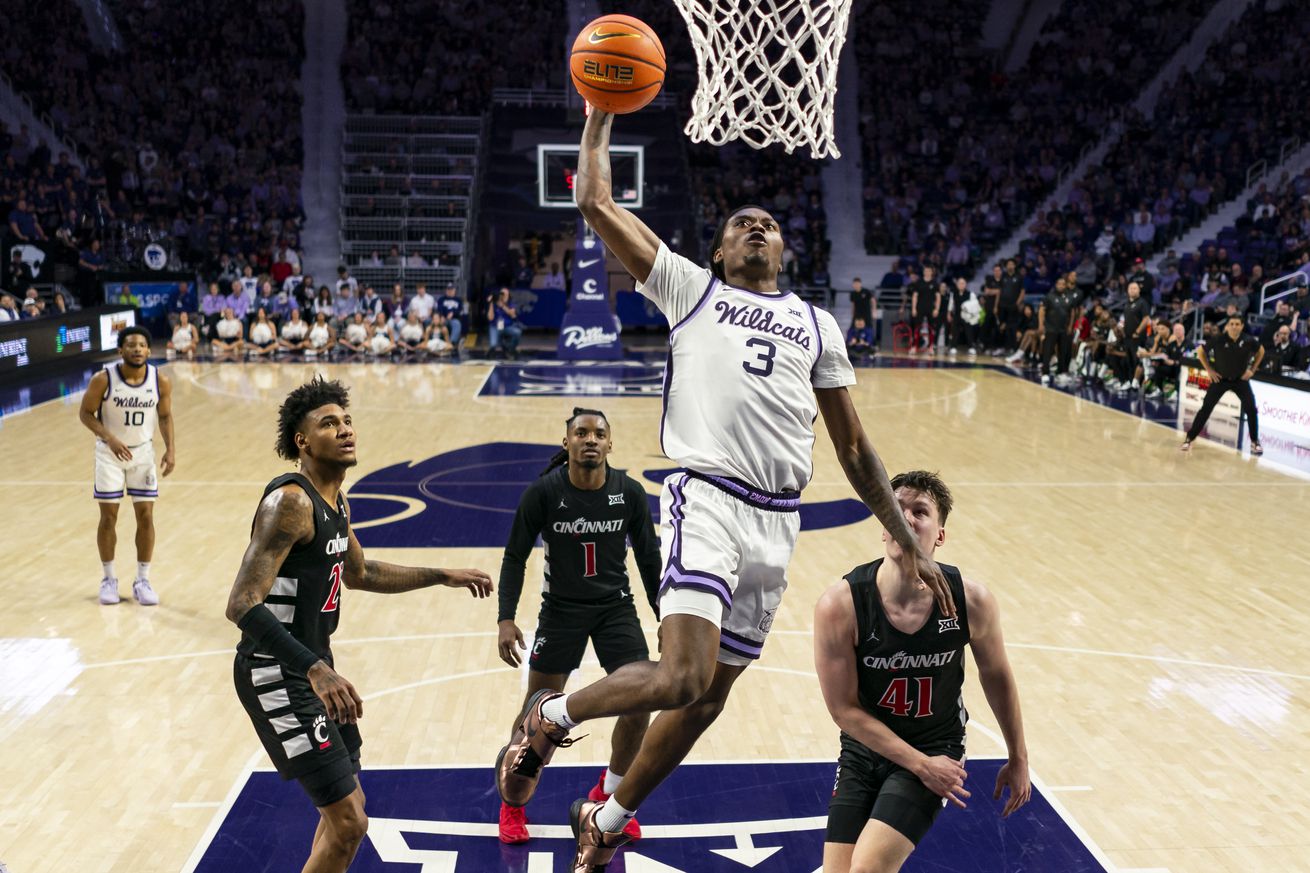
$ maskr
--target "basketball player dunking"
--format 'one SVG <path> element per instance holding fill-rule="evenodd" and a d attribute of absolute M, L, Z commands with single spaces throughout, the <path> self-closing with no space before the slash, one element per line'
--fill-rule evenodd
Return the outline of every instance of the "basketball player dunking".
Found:
<path fill-rule="evenodd" d="M 524 578 L 525 563 L 539 535 L 545 546 L 545 574 L 541 609 L 529 662 L 527 699 L 544 689 L 563 690 L 571 672 L 579 666 L 589 639 L 606 673 L 650 657 L 633 599 L 626 567 L 627 541 L 631 543 L 645 592 L 654 611 L 660 582 L 661 561 L 647 496 L 641 484 L 606 462 L 613 445 L 610 423 L 600 410 L 574 408 L 566 424 L 564 447 L 521 497 L 502 563 L 499 593 L 499 653 L 503 661 L 517 668 L 525 642 L 514 619 Z M 620 716 L 613 731 L 610 762 L 589 795 L 592 800 L 606 800 L 620 785 L 638 751 L 650 717 L 646 712 Z M 520 843 L 529 839 L 525 809 L 502 803 L 499 826 L 501 842 Z M 641 837 L 635 817 L 625 830 L 634 840 Z"/>
<path fill-rule="evenodd" d="M 134 598 L 142 605 L 157 605 L 160 599 L 148 580 L 155 539 L 153 509 L 158 493 L 153 437 L 157 422 L 165 444 L 161 475 L 168 476 L 175 467 L 173 418 L 171 412 L 171 381 L 148 362 L 152 337 L 144 326 L 131 326 L 120 331 L 117 341 L 120 359 L 93 376 L 79 408 L 79 421 L 96 435 L 93 496 L 101 508 L 96 540 L 103 569 L 99 598 L 101 605 L 117 604 L 121 601 L 114 564 L 117 539 L 116 528 L 119 504 L 125 493 L 132 498 L 136 527 L 137 569 L 132 589 Z"/>
<path fill-rule="evenodd" d="M 367 560 L 349 525 L 349 507 L 341 490 L 346 471 L 356 464 L 356 439 L 349 413 L 347 390 L 338 383 L 316 379 L 292 391 L 280 408 L 277 451 L 283 458 L 299 461 L 299 471 L 274 478 L 266 487 L 254 519 L 250 541 L 229 597 L 225 615 L 243 631 L 234 662 L 234 681 L 239 698 L 277 771 L 285 779 L 297 779 L 319 811 L 320 818 L 304 871 L 346 871 L 367 830 L 363 794 L 356 778 L 362 741 L 356 723 L 362 715 L 362 700 L 349 682 L 335 671 L 329 640 L 339 621 L 341 587 L 384 593 L 397 593 L 437 585 L 467 589 L 476 597 L 486 597 L 494 586 L 483 571 L 409 568 Z"/>
<path fill-rule="evenodd" d="M 815 610 L 814 637 L 816 670 L 828 709 L 842 732 L 836 782 L 829 809 L 822 873 L 848 873 L 852 871 L 897 872 L 948 801 L 962 807 L 970 794 L 964 787 L 965 725 L 968 719 L 962 696 L 966 644 L 973 653 L 983 690 L 1004 737 L 1009 758 L 998 774 L 993 797 L 1010 792 L 1002 815 L 1007 816 L 1028 802 L 1031 790 L 1017 688 L 1005 651 L 996 601 L 983 585 L 963 578 L 957 568 L 940 564 L 960 609 L 950 617 L 901 568 L 901 546 L 884 531 L 885 557 L 856 568 L 822 595 Z M 915 531 L 922 550 L 931 555 L 946 541 L 945 523 L 952 506 L 952 494 L 937 474 L 913 470 L 890 480 L 908 522 Z"/>
<path fill-rule="evenodd" d="M 665 453 L 687 471 L 667 478 L 661 500 L 661 661 L 631 664 L 570 695 L 543 690 L 530 699 L 521 717 L 520 734 L 500 753 L 496 775 L 502 801 L 520 807 L 533 795 L 543 766 L 577 723 L 596 718 L 659 710 L 624 781 L 604 804 L 580 798 L 569 811 L 578 842 L 573 873 L 600 870 L 629 838 L 622 832 L 640 804 L 672 772 L 722 710 L 733 683 L 760 653 L 786 586 L 786 568 L 798 533 L 800 492 L 812 475 L 813 420 L 821 412 L 848 480 L 902 549 L 899 562 L 904 574 L 929 586 L 946 614 L 954 614 L 949 586 L 901 513 L 882 464 L 864 432 L 846 388 L 855 382 L 840 330 L 830 315 L 777 288 L 783 242 L 777 222 L 762 208 L 744 205 L 726 216 L 712 244 L 712 271 L 672 253 L 645 224 L 613 202 L 608 150 L 612 115 L 593 109 L 583 132 L 575 194 L 584 217 L 672 324 L 660 440 Z"/>

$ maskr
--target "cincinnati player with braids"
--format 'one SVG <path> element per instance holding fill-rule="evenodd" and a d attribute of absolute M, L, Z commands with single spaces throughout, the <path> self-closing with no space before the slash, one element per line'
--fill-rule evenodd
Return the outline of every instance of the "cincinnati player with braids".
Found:
<path fill-rule="evenodd" d="M 227 603 L 226 616 L 243 631 L 233 666 L 236 691 L 281 778 L 298 780 L 321 814 L 304 871 L 346 871 L 367 831 L 363 794 L 356 778 L 362 741 L 356 724 L 363 714 L 362 700 L 351 683 L 335 671 L 329 640 L 339 621 L 342 587 L 381 593 L 396 593 L 438 585 L 467 589 L 474 597 L 487 597 L 493 589 L 490 577 L 482 571 L 410 568 L 367 560 L 349 524 L 349 505 L 341 489 L 347 470 L 356 465 L 356 437 L 348 407 L 348 391 L 339 382 L 316 379 L 291 391 L 279 411 L 278 455 L 299 463 L 299 471 L 278 476 L 267 485 L 253 521 L 251 538 Z"/>
<path fill-rule="evenodd" d="M 539 534 L 546 548 L 542 603 L 529 664 L 527 702 L 544 689 L 563 691 L 570 672 L 579 666 L 589 638 L 607 674 L 628 663 L 648 660 L 649 652 L 632 598 L 626 566 L 627 544 L 630 540 L 649 604 L 658 617 L 656 602 L 662 566 L 658 541 L 644 487 L 624 473 L 609 466 L 607 459 L 613 448 L 609 421 L 600 410 L 575 408 L 567 421 L 563 446 L 537 481 L 531 484 L 521 498 L 502 563 L 499 596 L 499 655 L 509 666 L 519 666 L 525 639 L 514 620 L 524 577 L 526 560 Z M 609 763 L 588 797 L 602 803 L 617 789 L 640 748 L 650 718 L 645 712 L 619 716 L 615 726 Z M 524 804 L 511 805 L 501 800 L 500 839 L 509 844 L 529 840 Z M 623 830 L 632 840 L 641 837 L 635 817 Z M 514 721 L 511 744 L 520 739 L 521 712 Z"/>
<path fill-rule="evenodd" d="M 823 873 L 847 873 L 851 870 L 897 872 L 948 801 L 963 808 L 970 793 L 964 787 L 965 725 L 968 717 L 962 696 L 966 644 L 976 660 L 983 691 L 1005 738 L 1008 760 L 998 775 L 993 798 L 1010 791 L 1002 814 L 1006 817 L 1029 801 L 1031 790 L 1017 687 L 1006 655 L 996 601 L 983 585 L 963 577 L 957 567 L 938 564 L 952 590 L 957 615 L 947 616 L 931 595 L 906 574 L 900 559 L 901 546 L 884 530 L 885 557 L 857 567 L 822 595 L 815 610 L 814 634 L 816 668 L 827 707 L 842 732 L 836 782 L 830 803 L 823 863 Z M 949 489 L 937 474 L 913 470 L 890 479 L 898 501 L 925 554 L 932 555 L 946 540 L 945 522 L 953 504 Z"/>

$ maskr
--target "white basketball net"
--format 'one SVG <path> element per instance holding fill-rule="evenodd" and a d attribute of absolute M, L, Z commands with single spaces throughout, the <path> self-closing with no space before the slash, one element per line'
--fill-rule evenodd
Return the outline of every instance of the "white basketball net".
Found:
<path fill-rule="evenodd" d="M 807 144 L 816 159 L 841 156 L 834 139 L 833 115 L 839 55 L 845 39 L 852 0 L 674 0 L 687 24 L 697 58 L 699 84 L 692 103 L 693 114 L 684 131 L 694 141 L 722 145 L 731 140 L 742 140 L 756 149 L 780 142 L 788 153 Z"/>

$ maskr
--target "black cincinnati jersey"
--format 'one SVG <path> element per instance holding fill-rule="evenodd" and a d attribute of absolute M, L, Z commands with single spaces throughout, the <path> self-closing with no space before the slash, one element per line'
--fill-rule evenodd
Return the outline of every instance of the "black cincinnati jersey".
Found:
<path fill-rule="evenodd" d="M 627 544 L 630 540 L 648 599 L 654 609 L 661 570 L 659 547 L 645 490 L 623 472 L 609 467 L 604 487 L 594 491 L 579 490 L 568 479 L 567 465 L 549 471 L 530 485 L 521 498 L 504 553 L 500 577 L 498 620 L 514 619 L 523 583 L 526 561 L 539 535 L 545 547 L 544 601 L 549 606 L 552 602 L 601 604 L 631 597 L 626 564 Z"/>
<path fill-rule="evenodd" d="M 330 637 L 338 625 L 341 593 L 349 535 L 349 524 L 343 498 L 338 494 L 338 504 L 334 509 L 324 500 L 310 481 L 300 473 L 289 473 L 276 478 L 267 485 L 261 500 L 273 491 L 287 484 L 299 485 L 313 502 L 315 536 L 310 542 L 294 546 L 279 569 L 273 587 L 263 603 L 293 636 L 331 666 Z M 244 634 L 236 650 L 245 657 L 272 658 L 270 654 L 259 650 L 254 640 Z"/>
<path fill-rule="evenodd" d="M 963 581 L 958 568 L 938 563 L 947 580 L 958 612 L 955 618 L 946 617 L 935 602 L 926 622 L 915 632 L 909 635 L 895 628 L 887 618 L 875 580 L 881 559 L 854 569 L 845 577 L 850 586 L 857 618 L 858 643 L 857 650 L 858 695 L 861 706 L 911 746 L 936 753 L 963 745 L 967 716 L 962 697 L 965 650 L 970 638 Z M 843 743 L 856 741 L 843 735 Z"/>

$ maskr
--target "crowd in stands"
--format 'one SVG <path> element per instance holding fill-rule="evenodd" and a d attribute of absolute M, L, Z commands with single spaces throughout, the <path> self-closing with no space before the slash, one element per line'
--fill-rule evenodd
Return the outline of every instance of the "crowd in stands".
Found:
<path fill-rule="evenodd" d="M 1125 103 L 1137 94 L 1190 33 L 1212 4 L 1211 0 L 1136 2 L 1132 0 L 1069 0 L 1048 24 L 1024 66 L 1012 76 L 999 71 L 1000 60 L 979 46 L 985 4 L 934 0 L 857 3 L 853 27 L 869 37 L 854 41 L 861 72 L 861 130 L 864 143 L 866 246 L 871 253 L 908 253 L 950 275 L 968 274 L 1056 186 L 1061 173 L 1104 134 Z"/>
<path fill-rule="evenodd" d="M 348 106 L 351 110 L 439 115 L 480 115 L 490 106 L 492 88 L 561 88 L 566 83 L 563 50 L 567 20 L 564 7 L 530 0 L 507 0 L 494 4 L 465 0 L 349 0 L 349 33 L 342 68 Z"/>
<path fill-rule="evenodd" d="M 385 297 L 370 285 L 362 285 L 342 266 L 334 283 L 315 285 L 313 277 L 294 272 L 277 282 L 272 274 L 255 275 L 249 264 L 237 275 L 230 270 L 210 280 L 199 300 L 192 300 L 184 289 L 169 315 L 168 353 L 192 358 L 206 347 L 214 359 L 268 359 L 291 356 L 322 359 L 351 357 L 381 359 L 458 357 L 462 338 L 469 330 L 469 308 L 452 283 L 438 296 L 432 294 L 422 282 L 410 296 L 398 282 Z"/>
<path fill-rule="evenodd" d="M 0 65 L 19 91 L 53 119 L 58 134 L 76 147 L 85 165 L 34 147 L 22 131 L 7 147 L 0 185 L 0 208 L 31 215 L 39 238 L 61 238 L 102 266 L 107 259 L 139 263 L 143 249 L 152 242 L 164 245 L 174 267 L 215 264 L 222 253 L 269 267 L 280 244 L 295 244 L 300 222 L 301 139 L 299 77 L 303 54 L 302 13 L 300 0 L 258 0 L 239 16 L 211 4 L 166 4 L 144 0 L 120 0 L 111 7 L 126 46 L 123 52 L 104 54 L 91 42 L 80 6 L 72 0 L 52 0 L 48 3 L 16 6 L 6 12 L 6 27 L 24 38 L 7 40 L 0 50 Z"/>
<path fill-rule="evenodd" d="M 1034 265 L 1045 260 L 1055 273 L 1080 260 L 1086 250 L 1120 270 L 1139 257 L 1151 257 L 1244 189 L 1249 167 L 1259 159 L 1277 160 L 1283 142 L 1300 131 L 1298 95 L 1310 79 L 1299 59 L 1310 44 L 1310 26 L 1296 5 L 1255 3 L 1211 48 L 1195 73 L 1181 75 L 1163 90 L 1152 118 L 1127 115 L 1124 134 L 1103 160 L 1075 185 L 1066 203 L 1037 215 L 1023 248 L 1025 260 Z"/>

